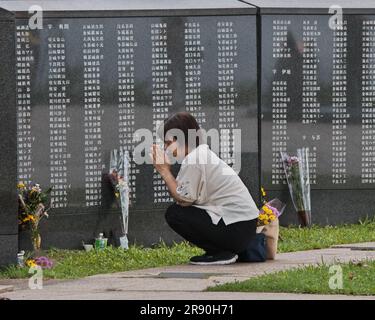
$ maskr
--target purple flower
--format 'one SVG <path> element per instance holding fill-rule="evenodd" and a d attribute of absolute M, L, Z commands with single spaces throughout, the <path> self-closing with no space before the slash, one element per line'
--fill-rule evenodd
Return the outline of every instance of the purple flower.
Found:
<path fill-rule="evenodd" d="M 293 155 L 290 159 L 291 163 L 294 164 L 299 162 L 299 161 L 298 157 L 294 156 Z"/>
<path fill-rule="evenodd" d="M 287 165 L 291 165 L 292 161 L 291 162 L 291 157 L 289 155 L 285 155 L 283 159 L 284 161 Z"/>
<path fill-rule="evenodd" d="M 44 256 L 42 256 L 35 259 L 35 263 L 40 266 L 44 269 L 51 269 L 53 266 L 53 262 L 46 257 Z"/>

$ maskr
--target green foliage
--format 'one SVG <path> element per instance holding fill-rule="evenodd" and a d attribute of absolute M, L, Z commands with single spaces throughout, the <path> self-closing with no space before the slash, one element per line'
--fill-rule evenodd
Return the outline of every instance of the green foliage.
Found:
<path fill-rule="evenodd" d="M 302 268 L 294 269 L 265 275 L 249 279 L 243 282 L 235 282 L 208 288 L 208 291 L 250 292 L 277 292 L 307 294 L 334 294 L 357 295 L 375 295 L 375 283 L 374 279 L 375 269 L 375 261 L 366 261 L 359 263 L 339 264 L 342 268 L 343 282 L 342 289 L 329 288 L 329 279 L 335 274 L 329 272 L 329 266 L 325 264 L 317 266 L 306 266 Z"/>
<path fill-rule="evenodd" d="M 327 248 L 333 245 L 375 241 L 375 218 L 368 218 L 357 224 L 352 224 L 333 226 L 320 226 L 314 225 L 310 228 L 288 227 L 280 227 L 280 238 L 278 252 L 291 252 L 315 249 Z"/>
<path fill-rule="evenodd" d="M 73 279 L 103 273 L 111 273 L 139 269 L 187 263 L 191 256 L 202 254 L 203 251 L 184 242 L 170 247 L 163 243 L 155 248 L 145 248 L 138 246 L 131 246 L 128 251 L 121 248 L 109 247 L 101 251 L 97 251 L 93 250 L 89 252 L 81 250 L 69 250 L 51 249 L 42 254 L 48 256 L 55 264 L 53 268 L 49 270 L 44 270 L 44 275 L 46 278 L 59 279 Z M 0 271 L 0 278 L 24 278 L 29 277 L 27 268 L 20 268 L 16 266 L 10 266 Z"/>

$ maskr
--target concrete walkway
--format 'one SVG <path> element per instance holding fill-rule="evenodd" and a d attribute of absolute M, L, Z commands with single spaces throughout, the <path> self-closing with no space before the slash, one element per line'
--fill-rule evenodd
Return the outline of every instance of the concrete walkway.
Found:
<path fill-rule="evenodd" d="M 3 293 L 13 291 L 14 287 L 11 285 L 0 285 L 0 294 Z"/>
<path fill-rule="evenodd" d="M 276 260 L 263 263 L 238 263 L 226 266 L 200 266 L 184 265 L 140 270 L 110 274 L 97 275 L 73 281 L 45 281 L 43 290 L 31 290 L 27 288 L 27 281 L 1 281 L 0 284 L 5 285 L 15 284 L 15 290 L 11 292 L 0 293 L 0 297 L 12 299 L 117 299 L 167 300 L 182 299 L 190 300 L 207 299 L 211 300 L 220 299 L 226 300 L 263 299 L 375 299 L 375 294 L 371 297 L 360 297 L 333 295 L 314 295 L 263 293 L 203 292 L 207 287 L 234 281 L 242 281 L 255 276 L 308 265 L 316 265 L 322 263 L 333 264 L 337 262 L 361 261 L 366 259 L 375 260 L 375 243 L 348 245 L 327 249 L 278 254 Z"/>

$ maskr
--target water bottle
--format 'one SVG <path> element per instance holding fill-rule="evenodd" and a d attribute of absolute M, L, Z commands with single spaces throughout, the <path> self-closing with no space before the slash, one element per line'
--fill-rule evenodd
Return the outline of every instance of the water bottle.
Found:
<path fill-rule="evenodd" d="M 23 267 L 25 266 L 24 261 L 24 257 L 25 251 L 21 250 L 23 251 L 19 251 L 21 252 L 17 254 L 17 263 L 18 267 Z"/>
<path fill-rule="evenodd" d="M 102 233 L 100 233 L 98 238 L 95 239 L 95 249 L 98 250 L 102 250 L 106 248 L 107 243 L 107 239 L 105 237 L 104 239 L 104 234 Z"/>

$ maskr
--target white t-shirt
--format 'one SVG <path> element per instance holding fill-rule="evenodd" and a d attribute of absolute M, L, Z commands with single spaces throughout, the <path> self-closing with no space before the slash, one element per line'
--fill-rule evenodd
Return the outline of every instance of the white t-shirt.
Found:
<path fill-rule="evenodd" d="M 231 167 L 230 167 L 213 152 L 209 148 L 208 144 L 201 144 L 184 158 L 181 164 L 180 170 L 176 179 L 178 185 L 176 190 L 179 195 L 184 201 L 193 203 L 193 206 L 206 210 L 215 225 L 222 219 L 226 225 L 241 221 L 251 220 L 258 217 L 259 211 L 253 199 L 248 190 L 240 178 Z"/>

